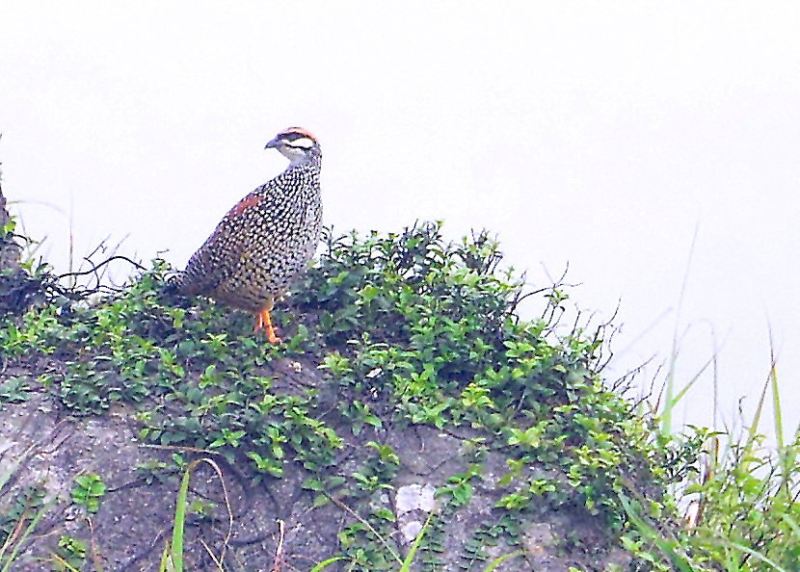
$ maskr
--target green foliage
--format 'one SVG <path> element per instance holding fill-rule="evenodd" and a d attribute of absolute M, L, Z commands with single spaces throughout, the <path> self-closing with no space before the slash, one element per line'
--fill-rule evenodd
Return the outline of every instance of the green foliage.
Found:
<path fill-rule="evenodd" d="M 102 499 L 105 495 L 106 491 L 106 486 L 99 475 L 92 473 L 77 475 L 74 480 L 71 496 L 73 503 L 82 507 L 90 513 L 94 513 L 98 512 Z"/>
<path fill-rule="evenodd" d="M 1 382 L 0 383 L 0 406 L 4 403 L 10 403 L 21 402 L 27 400 L 30 389 L 30 385 L 26 379 L 21 377 L 10 377 Z"/>
<path fill-rule="evenodd" d="M 87 546 L 86 542 L 68 535 L 63 535 L 59 538 L 58 545 L 58 549 L 57 554 L 66 565 L 62 564 L 61 569 L 66 571 L 68 566 L 74 569 L 80 569 L 83 565 L 85 561 L 87 553 Z"/>
<path fill-rule="evenodd" d="M 481 464 L 472 464 L 465 472 L 449 477 L 446 484 L 437 490 L 437 495 L 447 497 L 447 502 L 453 507 L 459 507 L 467 504 L 470 500 L 473 494 L 473 488 L 472 481 L 481 475 Z"/>
<path fill-rule="evenodd" d="M 566 501 L 558 482 L 552 479 L 544 478 L 536 478 L 525 483 L 525 486 L 514 492 L 505 495 L 497 501 L 497 506 L 508 511 L 512 511 L 523 510 L 529 506 L 538 499 L 548 504 L 547 506 L 556 507 L 562 504 Z"/>
<path fill-rule="evenodd" d="M 28 539 L 37 528 L 43 517 L 47 514 L 51 504 L 43 502 L 44 492 L 37 488 L 27 488 L 22 494 L 15 497 L 11 510 L 8 514 L 0 515 L 0 572 L 10 572 L 20 552 L 26 545 Z"/>
<path fill-rule="evenodd" d="M 0 537 L 5 541 L 11 537 L 14 530 L 20 523 L 29 520 L 31 516 L 43 508 L 44 491 L 38 487 L 27 487 L 13 497 L 9 503 L 4 507 L 5 509 L 0 515 Z M 2 491 L 4 496 L 9 493 L 7 491 Z"/>
<path fill-rule="evenodd" d="M 0 244 L 6 241 L 10 242 L 13 238 L 15 230 L 16 230 L 17 222 L 14 217 L 9 217 L 0 228 Z"/>
<path fill-rule="evenodd" d="M 534 322 L 520 321 L 515 308 L 523 296 L 521 279 L 497 268 L 501 257 L 496 243 L 484 233 L 456 244 L 445 241 L 437 224 L 415 226 L 398 235 L 328 238 L 327 251 L 296 288 L 282 320 L 291 342 L 275 349 L 254 338 L 244 317 L 226 312 L 201 299 L 194 308 L 178 305 L 162 288 L 167 267 L 159 260 L 123 292 L 93 305 L 44 306 L 0 326 L 0 344 L 9 356 L 57 356 L 67 367 L 52 377 L 52 389 L 73 415 L 99 414 L 119 402 L 136 408 L 140 438 L 163 445 L 179 444 L 218 450 L 229 459 L 248 459 L 259 478 L 279 478 L 287 461 L 297 461 L 313 472 L 332 465 L 343 440 L 315 412 L 318 406 L 316 389 L 276 391 L 269 369 L 275 360 L 297 357 L 322 368 L 337 386 L 339 413 L 348 420 L 353 436 L 383 427 L 385 418 L 395 423 L 427 424 L 440 428 L 466 425 L 484 432 L 491 445 L 523 464 L 545 466 L 569 476 L 559 484 L 566 500 L 604 518 L 618 531 L 625 517 L 615 498 L 623 479 L 653 479 L 647 459 L 659 456 L 647 447 L 641 424 L 631 422 L 629 403 L 604 388 L 594 368 L 600 340 L 577 329 L 558 337 L 553 324 L 567 295 L 554 288 L 546 293 L 543 318 Z M 397 465 L 391 455 L 379 448 L 377 459 L 352 475 L 353 486 L 365 493 L 385 487 Z M 472 475 L 455 477 L 443 488 L 457 504 L 470 502 Z"/>
<path fill-rule="evenodd" d="M 498 271 L 500 256 L 496 245 L 485 233 L 455 245 L 445 242 L 437 225 L 424 225 L 384 238 L 374 234 L 362 239 L 354 235 L 330 241 L 319 266 L 310 272 L 295 296 L 300 307 L 318 313 L 321 334 L 329 346 L 337 349 L 323 357 L 323 366 L 339 383 L 347 404 L 364 402 L 364 396 L 385 396 L 396 419 L 442 427 L 468 424 L 495 437 L 493 444 L 525 463 L 557 468 L 567 474 L 573 502 L 605 518 L 619 531 L 624 519 L 615 495 L 622 487 L 622 476 L 636 480 L 656 478 L 646 459 L 660 456 L 646 445 L 644 425 L 633 421 L 629 404 L 605 388 L 594 368 L 601 342 L 598 335 L 587 336 L 578 328 L 559 337 L 552 332 L 553 320 L 567 295 L 555 288 L 546 294 L 544 318 L 531 323 L 519 320 L 515 312 L 523 286 L 511 273 Z M 468 482 L 450 488 L 459 498 L 468 499 Z"/>
<path fill-rule="evenodd" d="M 301 327 L 284 348 L 274 349 L 255 339 L 242 316 L 231 316 L 207 302 L 192 310 L 176 306 L 163 292 L 165 265 L 159 260 L 122 293 L 93 305 L 75 304 L 63 309 L 53 305 L 29 311 L 20 319 L 0 324 L 0 343 L 6 355 L 19 357 L 56 356 L 67 366 L 52 378 L 53 387 L 63 406 L 76 415 L 100 414 L 116 403 L 127 403 L 136 407 L 140 438 L 163 445 L 183 444 L 222 451 L 230 459 L 239 454 L 249 459 L 259 473 L 279 477 L 287 458 L 300 460 L 308 469 L 329 465 L 342 440 L 312 413 L 314 395 L 310 392 L 298 395 L 279 394 L 271 391 L 271 379 L 262 372 L 274 356 L 307 352 L 307 328 Z M 19 400 L 22 386 L 3 386 L 3 394 Z"/>
<path fill-rule="evenodd" d="M 485 570 L 484 565 L 489 559 L 487 548 L 499 546 L 502 542 L 508 547 L 517 547 L 521 544 L 518 518 L 510 514 L 505 514 L 495 522 L 482 524 L 473 534 L 466 544 L 464 553 L 462 557 L 461 568 L 466 571 L 477 570 Z"/>
<path fill-rule="evenodd" d="M 505 544 L 507 555 L 517 554 L 519 519 L 544 507 L 571 510 L 597 521 L 637 557 L 637 570 L 668 570 L 676 566 L 669 542 L 695 570 L 714 570 L 736 560 L 739 570 L 756 570 L 768 560 L 798 570 L 798 552 L 784 539 L 796 537 L 800 517 L 796 509 L 797 443 L 782 446 L 782 458 L 770 465 L 751 445 L 728 448 L 736 462 L 719 463 L 713 476 L 697 481 L 702 447 L 711 436 L 701 431 L 678 437 L 658 430 L 658 420 L 638 417 L 629 401 L 605 386 L 599 372 L 604 331 L 579 324 L 566 329 L 558 324 L 569 294 L 557 285 L 540 291 L 540 318 L 526 322 L 516 310 L 524 296 L 522 277 L 501 268 L 499 247 L 485 232 L 453 244 L 445 240 L 438 224 L 422 224 L 398 234 L 329 236 L 319 263 L 306 274 L 274 316 L 286 342 L 276 348 L 253 336 L 247 317 L 203 300 L 182 301 L 164 289 L 167 265 L 158 259 L 125 290 L 87 305 L 60 298 L 0 322 L 0 349 L 6 359 L 42 364 L 28 379 L 7 379 L 0 388 L 0 402 L 24 399 L 35 378 L 73 415 L 99 415 L 116 405 L 128 407 L 138 422 L 140 439 L 163 446 L 175 445 L 213 450 L 232 462 L 247 463 L 255 480 L 282 478 L 287 463 L 297 462 L 309 472 L 304 484 L 319 506 L 335 498 L 370 502 L 391 485 L 400 457 L 377 437 L 385 427 L 424 424 L 443 430 L 465 429 L 475 433 L 476 456 L 466 471 L 452 476 L 438 491 L 441 514 L 433 515 L 415 549 L 424 570 L 441 570 L 442 523 L 471 501 L 476 482 L 483 478 L 484 452 L 498 452 L 506 457 L 509 471 L 499 480 L 503 489 L 491 522 L 480 528 L 463 558 L 466 566 L 487 565 L 486 545 Z M 344 527 L 339 536 L 342 557 L 350 570 L 396 569 L 399 559 L 380 538 L 392 538 L 392 511 L 373 503 L 369 515 Z M 667 493 L 668 484 L 694 480 L 685 493 L 703 498 L 706 508 L 702 525 L 690 530 L 680 528 L 676 501 Z M 370 448 L 362 465 L 347 474 L 329 474 L 345 441 Z M 332 408 L 321 385 L 295 386 L 280 372 L 294 366 L 312 371 L 319 368 L 336 400 Z M 188 470 L 186 459 L 140 467 L 146 478 L 162 480 Z M 87 508 L 102 482 L 75 483 Z M 347 428 L 339 435 L 332 424 L 335 417 Z M 47 368 L 56 359 L 63 367 Z"/>
<path fill-rule="evenodd" d="M 170 482 L 173 477 L 184 472 L 188 464 L 182 455 L 175 453 L 171 457 L 171 463 L 169 463 L 155 459 L 150 459 L 141 463 L 136 466 L 136 470 L 148 485 L 154 482 L 165 483 Z"/>
<path fill-rule="evenodd" d="M 664 514 L 660 505 L 647 502 L 634 490 L 619 497 L 632 525 L 621 541 L 625 548 L 648 566 L 644 569 L 701 572 L 721 570 L 744 572 L 763 570 L 787 571 L 800 569 L 800 505 L 796 502 L 800 495 L 800 431 L 795 432 L 793 440 L 787 444 L 784 433 L 774 357 L 769 378 L 765 384 L 750 426 L 738 436 L 691 427 L 687 435 L 665 435 L 661 430 L 655 440 L 670 449 L 667 466 L 672 477 L 674 493 L 686 504 L 685 526 L 668 528 L 662 525 Z M 777 448 L 765 447 L 758 428 L 768 392 L 771 388 Z M 668 412 L 696 380 L 696 375 L 663 409 Z M 669 470 L 674 459 L 685 459 L 688 470 L 675 472 Z"/>
<path fill-rule="evenodd" d="M 796 435 L 794 441 L 777 452 L 757 446 L 761 438 L 730 440 L 721 454 L 719 436 L 709 436 L 706 445 L 697 455 L 706 461 L 701 471 L 690 475 L 677 486 L 679 494 L 689 502 L 689 527 L 668 529 L 661 524 L 662 515 L 643 503 L 641 498 L 622 496 L 623 504 L 633 526 L 622 538 L 623 546 L 644 562 L 649 562 L 653 570 L 685 570 L 690 572 L 775 570 L 787 571 L 800 570 L 800 506 L 797 502 L 800 479 L 800 465 L 796 461 L 800 443 Z"/>
<path fill-rule="evenodd" d="M 372 493 L 380 489 L 388 489 L 392 488 L 390 483 L 396 474 L 400 464 L 400 459 L 391 447 L 371 441 L 365 445 L 374 450 L 376 454 L 370 457 L 360 470 L 352 473 L 352 477 L 356 488 L 368 494 Z"/>

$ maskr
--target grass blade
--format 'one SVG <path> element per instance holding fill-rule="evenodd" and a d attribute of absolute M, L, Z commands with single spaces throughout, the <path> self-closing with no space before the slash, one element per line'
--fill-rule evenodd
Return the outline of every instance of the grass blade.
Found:
<path fill-rule="evenodd" d="M 492 572 L 497 569 L 500 565 L 506 561 L 517 557 L 525 554 L 525 550 L 519 550 L 503 555 L 495 559 L 485 568 L 483 572 Z"/>
<path fill-rule="evenodd" d="M 169 546 L 165 544 L 164 551 L 163 549 L 162 556 L 158 570 L 161 572 L 168 572 L 169 564 Z"/>
<path fill-rule="evenodd" d="M 174 518 L 172 539 L 167 566 L 176 572 L 183 572 L 183 559 L 186 507 L 188 492 L 192 469 L 196 462 L 192 462 L 186 469 L 183 475 L 176 502 L 175 516 Z"/>
<path fill-rule="evenodd" d="M 685 557 L 675 551 L 670 542 L 661 537 L 657 530 L 650 525 L 641 517 L 637 513 L 629 499 L 621 493 L 618 497 L 628 517 L 643 536 L 655 544 L 658 548 L 669 560 L 674 567 L 681 572 L 694 572 L 694 568 L 689 563 Z"/>
<path fill-rule="evenodd" d="M 769 377 L 773 401 L 774 428 L 778 453 L 782 470 L 781 481 L 781 489 L 788 499 L 791 497 L 791 476 L 795 462 L 796 449 L 792 446 L 786 447 L 784 432 L 782 412 L 777 372 L 777 360 L 775 356 L 771 327 L 769 335 L 770 351 L 770 372 Z"/>
<path fill-rule="evenodd" d="M 771 382 L 769 375 L 763 386 L 756 409 L 754 414 L 753 419 L 747 432 L 748 434 L 744 449 L 744 454 L 742 458 L 742 463 L 744 464 L 748 463 L 752 455 L 753 447 L 759 436 L 758 428 L 760 424 L 761 416 L 766 398 L 766 394 Z"/>
<path fill-rule="evenodd" d="M 424 524 L 411 546 L 408 553 L 405 558 L 400 569 L 400 572 L 409 572 L 416 556 L 416 554 L 421 544 L 432 518 L 434 513 L 432 511 L 426 520 Z"/>
<path fill-rule="evenodd" d="M 14 561 L 21 547 L 27 538 L 35 529 L 41 519 L 49 509 L 51 503 L 48 503 L 37 511 L 20 537 L 20 538 L 13 542 L 13 548 L 11 552 L 8 556 L 5 564 L 2 569 L 2 572 L 9 572 Z M 24 514 L 21 518 L 20 523 L 24 521 Z M 6 547 L 5 545 L 4 545 L 4 552 Z"/>
<path fill-rule="evenodd" d="M 791 517 L 787 513 L 782 516 L 783 519 L 792 531 L 793 535 L 800 544 L 800 525 Z"/>
<path fill-rule="evenodd" d="M 388 542 L 371 524 L 352 509 L 335 497 L 329 494 L 324 493 L 327 499 L 353 517 L 367 529 L 383 545 L 398 564 L 403 565 L 403 562 L 397 552 Z"/>
<path fill-rule="evenodd" d="M 688 284 L 688 279 L 695 250 L 699 230 L 699 226 L 696 225 L 694 231 L 690 247 L 689 255 L 682 281 L 676 312 L 675 323 L 669 369 L 667 373 L 666 386 L 665 403 L 663 411 L 661 415 L 661 432 L 664 437 L 668 436 L 672 434 L 672 411 L 676 402 L 673 397 L 674 393 L 675 366 L 677 361 L 678 351 L 678 327 L 680 315 Z"/>
<path fill-rule="evenodd" d="M 730 547 L 747 554 L 760 561 L 770 566 L 775 570 L 779 572 L 789 572 L 789 571 L 759 552 L 737 543 L 723 540 L 716 542 L 721 545 Z"/>
<path fill-rule="evenodd" d="M 335 562 L 340 561 L 346 558 L 342 556 L 335 556 L 337 557 L 332 557 L 320 562 L 313 567 L 309 572 L 320 572 Z"/>
<path fill-rule="evenodd" d="M 770 354 L 770 368 L 769 377 L 773 401 L 774 425 L 777 445 L 779 451 L 783 451 L 785 446 L 783 427 L 782 414 L 777 374 L 777 366 L 773 342 L 771 327 L 769 332 Z"/>
<path fill-rule="evenodd" d="M 63 568 L 67 572 L 82 572 L 70 564 L 65 560 L 57 554 L 53 553 L 52 557 L 55 564 Z"/>
<path fill-rule="evenodd" d="M 200 465 L 204 463 L 210 465 L 217 474 L 220 481 L 228 515 L 228 528 L 220 554 L 217 558 L 212 553 L 212 558 L 221 570 L 233 528 L 233 516 L 222 470 L 216 462 L 208 458 L 201 458 L 193 461 L 188 465 L 184 473 L 178 493 L 174 518 L 172 540 L 169 550 L 169 555 L 166 562 L 166 568 L 171 572 L 183 572 L 184 533 L 188 490 L 192 472 Z"/>

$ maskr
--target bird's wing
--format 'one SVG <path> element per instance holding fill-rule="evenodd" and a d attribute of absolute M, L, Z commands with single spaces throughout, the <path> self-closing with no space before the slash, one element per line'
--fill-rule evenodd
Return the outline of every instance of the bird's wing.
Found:
<path fill-rule="evenodd" d="M 242 255 L 246 253 L 249 241 L 247 236 L 253 231 L 247 229 L 247 221 L 251 218 L 250 212 L 253 208 L 267 201 L 266 184 L 247 195 L 229 210 L 206 241 L 190 258 L 183 275 L 182 290 L 190 295 L 211 293 L 234 273 L 239 265 Z"/>

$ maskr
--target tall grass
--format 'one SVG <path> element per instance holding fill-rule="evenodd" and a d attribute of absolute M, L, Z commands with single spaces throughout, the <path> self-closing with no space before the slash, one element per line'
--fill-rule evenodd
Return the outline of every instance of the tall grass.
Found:
<path fill-rule="evenodd" d="M 737 433 L 712 431 L 708 433 L 700 455 L 703 460 L 700 470 L 675 486 L 674 494 L 681 505 L 687 506 L 683 525 L 676 530 L 648 516 L 633 496 L 621 495 L 621 501 L 640 540 L 635 549 L 640 557 L 653 560 L 653 570 L 689 572 L 714 571 L 739 572 L 769 570 L 796 572 L 800 569 L 800 465 L 797 458 L 800 447 L 800 430 L 796 430 L 787 441 L 782 414 L 776 359 L 772 349 L 769 371 L 752 418 L 745 428 Z M 670 390 L 660 412 L 662 438 L 671 427 L 672 412 L 701 374 L 702 370 L 678 391 Z M 771 400 L 776 447 L 768 447 L 760 425 L 766 406 Z M 674 379 L 668 375 L 667 384 L 671 385 Z M 676 441 L 679 437 L 673 434 L 670 438 Z"/>
<path fill-rule="evenodd" d="M 4 537 L 0 535 L 0 572 L 10 572 L 11 568 L 30 535 L 34 532 L 40 521 L 48 511 L 52 503 L 47 503 L 41 506 L 26 506 L 17 519 L 9 532 Z M 33 445 L 28 448 L 15 460 L 5 462 L 0 473 L 0 498 L 7 493 L 7 486 L 14 475 L 24 463 L 26 459 L 34 453 L 37 445 Z"/>
<path fill-rule="evenodd" d="M 216 472 L 221 484 L 228 517 L 228 529 L 219 555 L 215 555 L 208 545 L 201 541 L 204 548 L 211 558 L 220 572 L 224 570 L 222 563 L 232 534 L 233 526 L 233 515 L 221 468 L 216 462 L 209 458 L 201 458 L 190 462 L 185 471 L 178 492 L 174 517 L 172 539 L 170 544 L 164 550 L 158 572 L 184 572 L 184 541 L 188 493 L 192 474 L 201 464 L 207 464 Z"/>

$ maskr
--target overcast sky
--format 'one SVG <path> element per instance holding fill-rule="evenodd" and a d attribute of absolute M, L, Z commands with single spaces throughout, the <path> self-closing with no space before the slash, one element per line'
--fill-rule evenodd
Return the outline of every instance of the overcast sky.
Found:
<path fill-rule="evenodd" d="M 71 218 L 76 254 L 88 253 L 101 239 L 124 240 L 122 252 L 146 258 L 167 249 L 166 258 L 181 266 L 233 203 L 286 166 L 282 156 L 262 148 L 279 129 L 302 124 L 322 141 L 325 221 L 340 230 L 396 230 L 418 219 L 444 219 L 453 238 L 482 226 L 498 233 L 510 262 L 539 286 L 569 263 L 575 303 L 606 318 L 621 298 L 616 372 L 656 354 L 665 360 L 676 325 L 682 335 L 677 382 L 685 383 L 718 348 L 723 418 L 733 422 L 740 396 L 751 413 L 769 366 L 768 323 L 775 339 L 787 430 L 800 422 L 800 196 L 800 2 L 316 2 L 45 2 L 1 0 L 0 7 L 0 152 L 6 192 L 31 235 L 48 238 L 42 251 L 61 269 L 66 267 Z M 706 375 L 686 400 L 685 420 L 710 423 L 712 377 Z M 684 275 L 688 279 L 683 306 L 677 310 Z"/>

